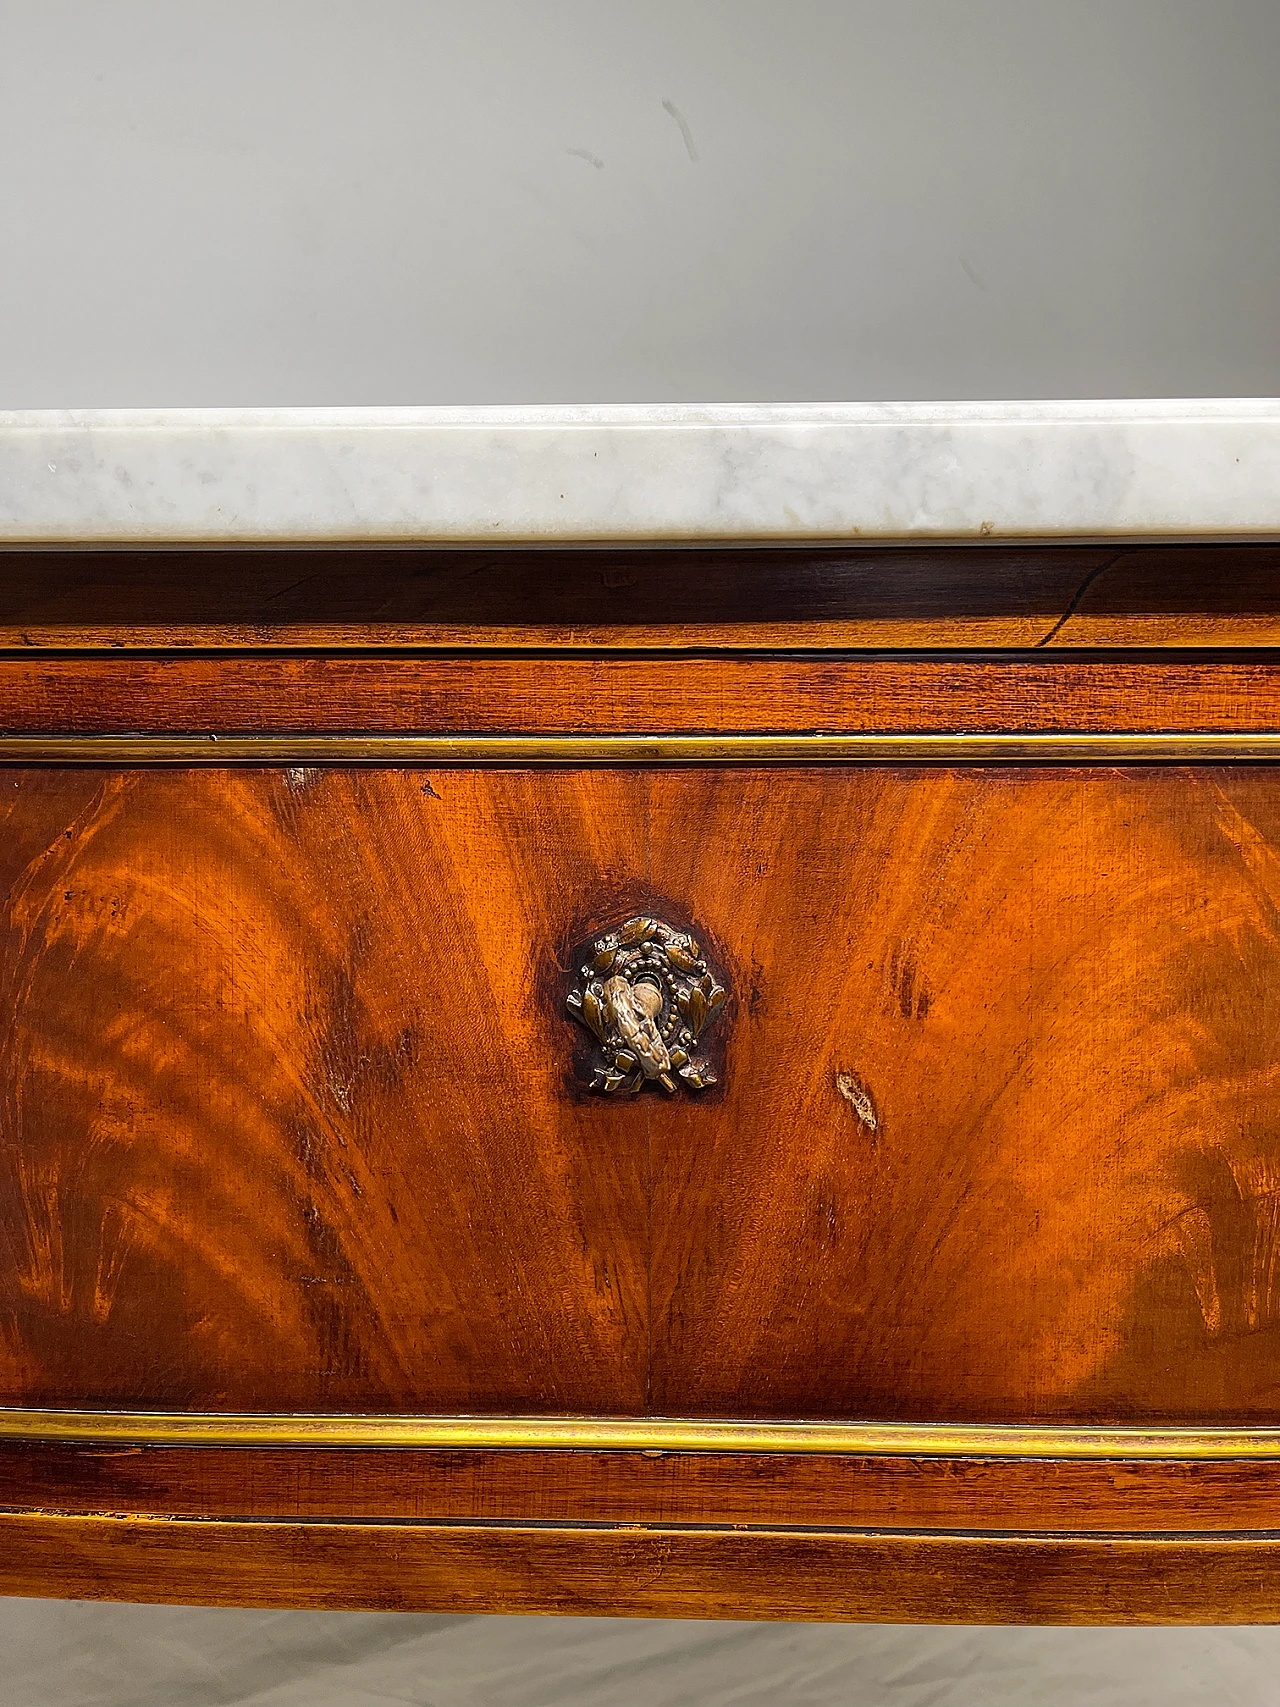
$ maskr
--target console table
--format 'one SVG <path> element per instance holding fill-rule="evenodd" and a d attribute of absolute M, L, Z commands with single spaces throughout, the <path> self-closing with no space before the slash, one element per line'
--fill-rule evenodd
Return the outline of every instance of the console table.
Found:
<path fill-rule="evenodd" d="M 0 1593 L 255 1605 L 893 1621 L 1266 1622 L 1280 1620 L 1280 403 L 1181 403 L 44 413 L 0 415 Z"/>

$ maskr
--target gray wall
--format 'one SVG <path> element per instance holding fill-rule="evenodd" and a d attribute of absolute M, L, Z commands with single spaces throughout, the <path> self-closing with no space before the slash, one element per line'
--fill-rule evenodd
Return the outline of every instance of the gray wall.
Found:
<path fill-rule="evenodd" d="M 0 0 L 0 406 L 834 399 L 990 396 L 1265 394 L 1280 392 L 1280 98 L 1280 3 L 1268 0 L 520 0 Z"/>

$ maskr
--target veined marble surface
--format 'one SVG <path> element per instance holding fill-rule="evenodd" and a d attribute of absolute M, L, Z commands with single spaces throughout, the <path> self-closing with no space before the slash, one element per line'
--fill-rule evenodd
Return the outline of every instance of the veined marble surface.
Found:
<path fill-rule="evenodd" d="M 0 543 L 317 543 L 367 541 L 887 541 L 933 539 L 1280 538 L 1280 399 L 1133 402 L 579 407 L 53 411 L 0 413 Z"/>

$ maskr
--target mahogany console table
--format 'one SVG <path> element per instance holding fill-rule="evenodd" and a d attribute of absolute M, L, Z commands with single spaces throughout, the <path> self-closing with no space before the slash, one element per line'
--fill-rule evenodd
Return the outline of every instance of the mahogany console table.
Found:
<path fill-rule="evenodd" d="M 1233 402 L 697 410 L 137 412 L 0 416 L 0 1593 L 259 1605 L 887 1620 L 1158 1622 L 1280 1619 L 1280 523 L 1280 404 Z"/>

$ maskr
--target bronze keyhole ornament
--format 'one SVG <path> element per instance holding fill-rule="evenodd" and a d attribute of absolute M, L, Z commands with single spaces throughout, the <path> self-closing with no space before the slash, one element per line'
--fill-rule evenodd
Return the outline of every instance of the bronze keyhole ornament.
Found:
<path fill-rule="evenodd" d="M 650 1082 L 673 1094 L 681 1084 L 695 1092 L 717 1082 L 706 1062 L 693 1058 L 697 1040 L 726 1000 L 728 991 L 717 981 L 694 938 L 655 917 L 638 915 L 594 941 L 567 1000 L 568 1012 L 593 1033 L 600 1047 L 593 1062 L 592 1089 L 608 1094 L 620 1091 L 637 1092 Z"/>

